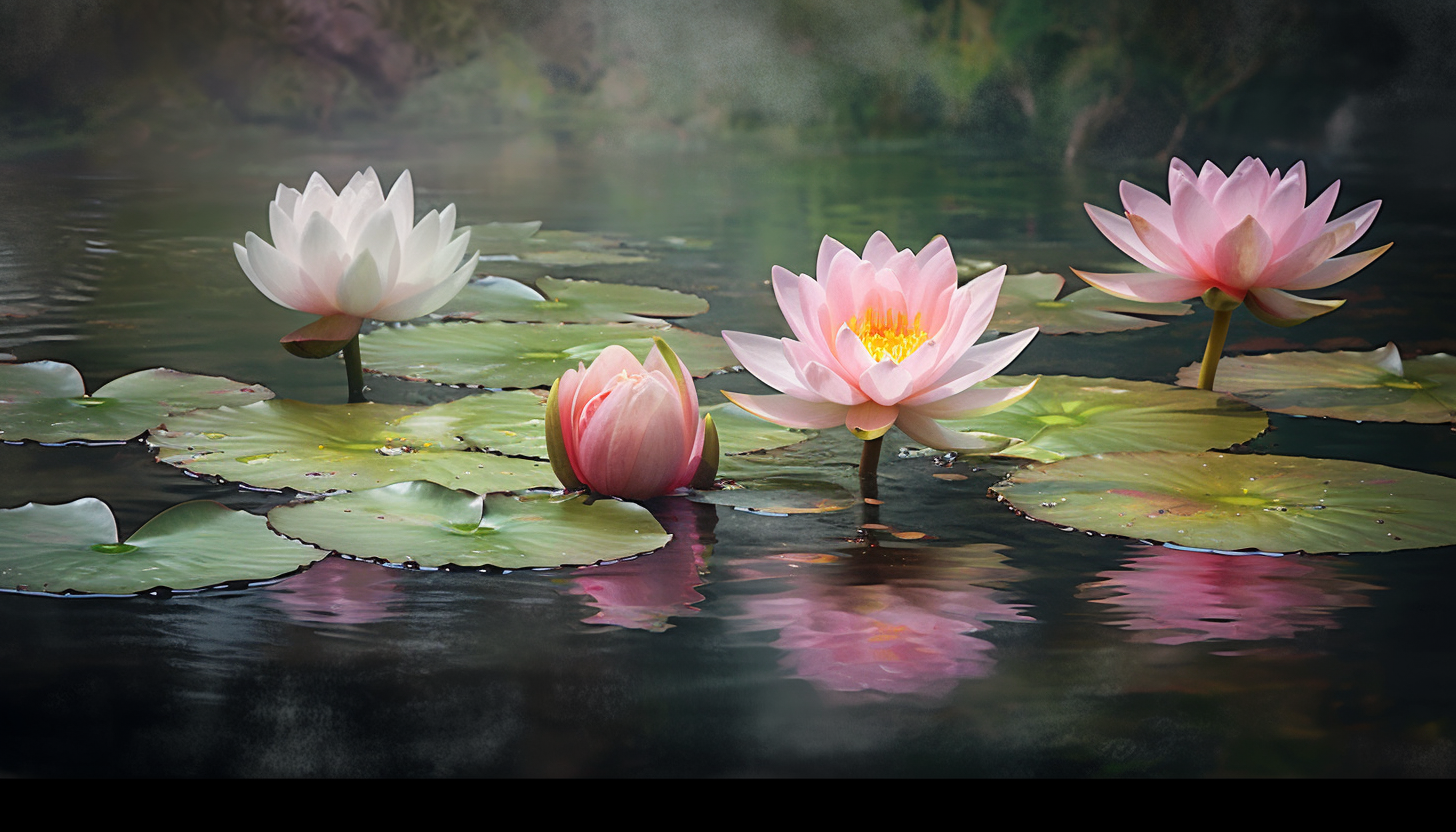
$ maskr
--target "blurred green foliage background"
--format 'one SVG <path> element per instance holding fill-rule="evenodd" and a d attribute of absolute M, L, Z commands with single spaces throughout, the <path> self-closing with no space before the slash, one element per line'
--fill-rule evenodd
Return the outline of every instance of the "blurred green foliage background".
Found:
<path fill-rule="evenodd" d="M 110 134 L 122 148 L 178 134 L 256 124 L 324 134 L 376 130 L 540 130 L 606 143 L 686 143 L 749 130 L 787 139 L 857 136 L 883 140 L 940 133 L 1071 163 L 1093 156 L 1155 158 L 1228 146 L 1338 152 L 1393 139 L 1404 149 L 1444 148 L 1456 63 L 1447 47 L 1456 29 L 1456 4 L 1428 0 L 1108 0 L 226 0 L 10 0 L 0 5 L 0 142 L 14 148 Z"/>

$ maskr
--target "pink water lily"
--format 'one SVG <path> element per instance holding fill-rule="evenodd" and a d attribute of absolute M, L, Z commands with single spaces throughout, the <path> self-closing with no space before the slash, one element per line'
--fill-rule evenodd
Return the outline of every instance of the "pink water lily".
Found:
<path fill-rule="evenodd" d="M 717 470 L 718 444 L 711 417 L 699 419 L 698 400 L 690 372 L 663 340 L 657 339 L 645 363 L 637 360 L 627 349 L 613 344 L 602 351 L 591 363 L 566 372 L 553 386 L 547 403 L 547 437 L 549 458 L 557 476 L 569 489 L 586 488 L 600 494 L 638 500 L 664 495 L 689 485 L 707 487 Z"/>
<path fill-rule="evenodd" d="M 1121 216 L 1089 204 L 1085 206 L 1096 227 L 1126 254 L 1152 271 L 1144 273 L 1116 274 L 1076 273 L 1093 286 L 1118 297 L 1147 302 L 1183 301 L 1216 290 L 1227 298 L 1205 297 L 1211 306 L 1244 304 L 1260 319 L 1279 326 L 1293 325 L 1338 308 L 1344 300 L 1315 300 L 1292 295 L 1290 291 L 1322 288 L 1349 277 L 1385 252 L 1390 245 L 1334 258 L 1362 236 L 1374 220 L 1381 203 L 1375 200 L 1333 220 L 1329 219 L 1340 186 L 1338 180 L 1306 207 L 1306 171 L 1299 161 L 1283 177 L 1277 168 L 1271 173 L 1259 159 L 1245 158 L 1229 176 L 1209 161 L 1197 175 L 1184 161 L 1174 158 L 1169 169 L 1169 202 L 1125 180 L 1119 188 L 1126 215 Z"/>
<path fill-rule="evenodd" d="M 819 250 L 816 279 L 775 266 L 771 276 L 776 297 L 795 339 L 725 331 L 723 337 L 744 368 L 785 395 L 726 394 L 735 404 L 763 419 L 790 427 L 823 428 L 843 424 L 864 440 L 874 440 L 896 425 L 921 445 L 948 450 L 985 450 L 984 440 L 942 427 L 936 419 L 964 418 L 1001 409 L 1027 394 L 1032 386 L 984 389 L 973 386 L 1000 371 L 1018 355 L 1036 333 L 1035 328 L 982 344 L 975 344 L 990 322 L 1005 272 L 1004 265 L 958 288 L 956 266 L 946 239 L 938 236 L 917 254 L 907 249 L 898 251 L 884 234 L 876 231 L 859 257 L 838 241 L 825 236 Z"/>

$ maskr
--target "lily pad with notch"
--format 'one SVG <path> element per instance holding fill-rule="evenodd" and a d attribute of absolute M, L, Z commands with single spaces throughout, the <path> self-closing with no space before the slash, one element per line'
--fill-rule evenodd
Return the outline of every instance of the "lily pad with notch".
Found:
<path fill-rule="evenodd" d="M 196 501 L 179 504 L 156 515 L 123 543 L 119 541 L 115 519 L 107 504 L 89 496 L 64 505 L 27 504 L 18 508 L 0 510 L 0 590 L 41 594 L 131 595 L 158 590 L 188 591 L 270 580 L 292 573 L 326 556 L 324 551 L 274 534 L 262 516 L 231 510 L 213 501 Z"/>
<path fill-rule="evenodd" d="M 1214 384 L 1215 388 L 1268 411 L 1359 421 L 1445 423 L 1456 420 L 1456 357 L 1442 353 L 1402 360 L 1394 342 L 1372 351 L 1288 352 L 1221 358 Z M 1178 384 L 1196 386 L 1201 363 L 1179 369 Z"/>
<path fill-rule="evenodd" d="M 1192 307 L 1186 303 L 1148 303 L 1121 299 L 1089 287 L 1057 298 L 1066 281 L 1061 275 L 1037 272 L 1021 275 L 1008 275 L 1004 281 L 989 328 L 1003 332 L 1016 331 L 1035 326 L 1045 335 L 1076 333 L 1104 333 L 1139 329 L 1164 325 L 1164 321 L 1142 316 L 1181 316 L 1191 313 Z"/>
<path fill-rule="evenodd" d="M 498 388 L 526 388 L 548 385 L 567 370 L 592 361 L 607 346 L 618 343 L 643 360 L 657 337 L 663 338 L 693 372 L 701 377 L 716 369 L 733 366 L 738 362 L 721 338 L 673 327 L 656 327 L 628 324 L 547 324 L 458 322 L 380 329 L 360 338 L 364 366 L 372 372 L 434 382 Z"/>
<path fill-rule="evenodd" d="M 1186 454 L 1152 452 L 1083 456 L 1043 465 L 1030 464 L 990 490 L 1026 516 L 1063 527 L 1219 551 L 1251 550 L 1272 553 L 1380 552 L 1456 544 L 1456 479 L 1361 462 L 1266 455 L 1208 453 Z"/>
<path fill-rule="evenodd" d="M 81 374 L 70 364 L 48 361 L 0 365 L 0 441 L 29 440 L 46 443 L 73 441 L 127 441 L 160 424 L 166 416 L 196 409 L 243 405 L 272 398 L 273 392 L 264 386 L 245 384 L 220 377 L 190 374 L 162 368 L 144 370 L 118 378 L 87 396 Z"/>
<path fill-rule="evenodd" d="M 613 500 L 548 494 L 475 496 L 429 482 L 407 482 L 272 509 L 268 520 L 278 532 L 349 556 L 384 563 L 431 568 L 444 567 L 522 569 L 591 564 L 649 552 L 665 546 L 671 538 L 648 510 L 637 504 Z"/>
<path fill-rule="evenodd" d="M 454 403 L 424 407 L 380 404 L 322 405 L 275 399 L 245 407 L 200 411 L 171 419 L 152 432 L 148 439 L 161 461 L 197 473 L 266 488 L 290 488 L 304 492 L 367 489 L 398 482 L 424 480 L 477 493 L 560 486 L 547 463 L 475 450 L 459 436 L 466 431 L 467 417 L 482 420 L 470 427 L 481 432 L 494 404 L 501 405 L 494 415 L 513 425 L 523 409 L 540 406 L 533 392 L 481 394 L 500 397 L 477 401 L 471 411 L 450 408 Z"/>
<path fill-rule="evenodd" d="M 547 276 L 536 281 L 536 290 L 511 278 L 488 277 L 468 283 L 455 298 L 435 313 L 437 317 L 486 321 L 565 323 L 654 322 L 658 319 L 693 316 L 708 311 L 708 303 L 700 297 L 657 287 L 554 278 Z"/>
<path fill-rule="evenodd" d="M 1012 438 L 1014 442 L 996 455 L 1047 462 L 1088 454 L 1130 451 L 1199 451 L 1228 447 L 1251 440 L 1269 427 L 1266 414 L 1225 395 L 1154 382 L 1068 376 L 1042 376 L 1028 395 L 998 413 L 964 420 L 945 420 L 942 424 L 951 429 Z M 1010 387 L 1028 384 L 1035 376 L 996 376 L 981 384 L 991 387 Z"/>

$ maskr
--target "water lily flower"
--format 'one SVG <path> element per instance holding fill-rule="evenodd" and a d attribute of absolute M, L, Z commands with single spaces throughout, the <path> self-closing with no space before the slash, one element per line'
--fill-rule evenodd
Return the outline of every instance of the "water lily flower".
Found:
<path fill-rule="evenodd" d="M 569 370 L 553 384 L 548 400 L 546 432 L 549 458 L 556 475 L 568 489 L 588 488 L 596 493 L 638 501 L 664 495 L 689 485 L 699 489 L 711 485 L 718 466 L 718 439 L 710 416 L 698 419 L 698 398 L 688 370 L 663 339 L 657 338 L 645 363 L 640 362 L 626 349 L 617 345 L 608 346 L 589 365 L 579 364 L 578 370 Z"/>
<path fill-rule="evenodd" d="M 1096 227 L 1127 255 L 1152 270 L 1145 273 L 1115 274 L 1075 273 L 1090 284 L 1110 294 L 1132 300 L 1154 302 L 1183 301 L 1200 295 L 1216 315 L 1203 365 L 1208 387 L 1200 379 L 1200 387 L 1210 389 L 1232 310 L 1242 304 L 1263 321 L 1280 326 L 1292 326 L 1336 309 L 1345 301 L 1308 299 L 1291 294 L 1291 290 L 1319 289 L 1350 277 L 1389 249 L 1390 245 L 1339 257 L 1334 257 L 1361 237 L 1373 221 L 1381 203 L 1375 200 L 1333 220 L 1328 219 L 1340 188 L 1338 180 L 1306 207 L 1306 174 L 1303 162 L 1297 162 L 1283 178 L 1277 168 L 1271 174 L 1261 161 L 1247 156 L 1229 176 L 1209 161 L 1197 175 L 1183 160 L 1172 159 L 1169 172 L 1169 202 L 1125 180 L 1119 189 L 1126 212 L 1125 218 L 1089 204 L 1084 205 Z"/>
<path fill-rule="evenodd" d="M 987 444 L 976 436 L 943 428 L 936 419 L 966 418 L 1002 409 L 1027 394 L 1033 386 L 985 389 L 973 386 L 1000 371 L 1017 356 L 1037 332 L 1035 328 L 977 345 L 993 314 L 1005 271 L 1004 265 L 957 289 L 957 269 L 946 239 L 938 236 L 919 252 L 898 251 L 883 233 L 875 232 L 859 257 L 838 241 L 825 236 L 818 255 L 817 279 L 775 266 L 772 272 L 773 289 L 795 339 L 726 331 L 722 335 L 742 365 L 756 377 L 785 395 L 724 394 L 746 411 L 782 426 L 820 429 L 844 423 L 859 438 L 875 443 L 894 425 L 923 445 L 946 450 L 987 450 Z M 872 464 L 867 443 L 864 463 Z"/>
<path fill-rule="evenodd" d="M 317 171 L 311 176 L 303 193 L 280 184 L 268 209 L 273 245 L 249 231 L 244 245 L 234 244 L 235 255 L 245 274 L 264 295 L 280 305 L 322 317 L 281 339 L 291 352 L 313 358 L 332 355 L 355 337 L 364 318 L 389 321 L 407 320 L 431 313 L 453 298 L 473 273 L 477 256 L 460 263 L 470 238 L 470 228 L 455 229 L 456 209 L 452 203 L 442 211 L 431 211 L 415 223 L 412 178 L 406 169 L 386 195 L 373 168 L 355 174 L 337 195 Z"/>
<path fill-rule="evenodd" d="M 1329 219 L 1340 185 L 1338 180 L 1306 207 L 1306 175 L 1303 162 L 1297 162 L 1282 179 L 1278 169 L 1270 173 L 1259 159 L 1245 158 L 1230 176 L 1208 161 L 1197 175 L 1184 161 L 1174 158 L 1169 171 L 1170 203 L 1125 180 L 1120 187 L 1126 218 L 1089 204 L 1085 206 L 1094 223 L 1115 245 L 1152 272 L 1127 274 L 1077 274 L 1089 283 L 1110 294 L 1132 300 L 1162 302 L 1187 300 L 1215 289 L 1236 303 L 1243 301 L 1257 318 L 1286 327 L 1338 308 L 1344 300 L 1322 301 L 1298 297 L 1285 290 L 1320 289 L 1349 277 L 1389 249 L 1390 245 L 1331 259 L 1359 239 L 1372 223 L 1382 202 L 1374 200 L 1334 220 Z"/>

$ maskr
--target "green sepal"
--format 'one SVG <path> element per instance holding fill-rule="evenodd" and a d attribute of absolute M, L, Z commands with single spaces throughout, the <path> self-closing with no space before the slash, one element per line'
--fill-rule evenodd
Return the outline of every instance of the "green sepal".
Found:
<path fill-rule="evenodd" d="M 1237 300 L 1218 287 L 1213 287 L 1203 293 L 1202 300 L 1208 308 L 1214 311 L 1231 311 L 1242 305 L 1242 301 Z"/>
<path fill-rule="evenodd" d="M 578 480 L 570 463 L 566 450 L 561 422 L 558 398 L 559 378 L 552 385 L 546 403 L 546 421 L 545 430 L 548 458 L 555 474 L 567 491 L 584 490 L 586 486 Z"/>
<path fill-rule="evenodd" d="M 718 433 L 711 414 L 704 415 L 704 439 L 700 463 L 689 485 L 696 490 L 711 488 L 715 484 L 720 458 L 720 447 Z"/>
<path fill-rule="evenodd" d="M 855 428 L 849 428 L 854 435 L 859 439 L 866 441 L 870 441 L 881 437 L 888 431 L 891 426 L 887 426 L 883 428 L 871 431 Z"/>
<path fill-rule="evenodd" d="M 363 319 L 343 314 L 337 314 L 322 317 L 279 339 L 281 344 L 289 353 L 299 357 L 313 359 L 326 358 L 341 352 L 358 333 Z"/>

